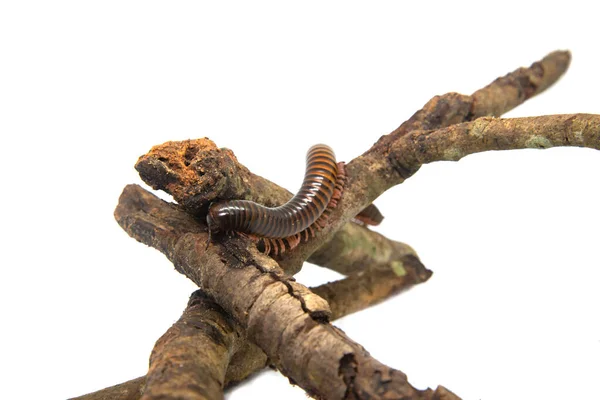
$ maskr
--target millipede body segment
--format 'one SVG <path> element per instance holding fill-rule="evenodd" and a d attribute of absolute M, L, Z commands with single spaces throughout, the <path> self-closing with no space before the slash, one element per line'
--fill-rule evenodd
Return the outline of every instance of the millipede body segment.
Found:
<path fill-rule="evenodd" d="M 343 178 L 343 163 L 337 164 L 333 150 L 329 146 L 318 144 L 309 149 L 306 159 L 307 166 L 303 183 L 299 191 L 290 201 L 278 207 L 271 208 L 246 200 L 232 200 L 215 203 L 210 206 L 207 218 L 209 229 L 222 232 L 229 231 L 241 232 L 272 240 L 272 242 L 265 241 L 266 253 L 273 245 L 276 253 L 285 251 L 285 244 L 280 239 L 286 239 L 288 247 L 295 247 L 300 240 L 300 233 L 308 229 L 312 235 L 311 225 L 321 220 L 326 209 L 334 207 L 341 193 Z"/>

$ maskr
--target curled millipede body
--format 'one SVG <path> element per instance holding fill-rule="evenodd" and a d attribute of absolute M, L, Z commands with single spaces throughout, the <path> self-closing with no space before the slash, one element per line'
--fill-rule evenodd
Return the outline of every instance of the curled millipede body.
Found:
<path fill-rule="evenodd" d="M 295 247 L 302 239 L 306 240 L 315 233 L 313 228 L 319 229 L 323 227 L 328 215 L 329 211 L 335 207 L 341 195 L 344 179 L 344 163 L 336 163 L 334 152 L 329 146 L 318 144 L 309 149 L 306 159 L 306 170 L 304 180 L 300 189 L 296 195 L 286 203 L 278 207 L 271 208 L 246 200 L 232 200 L 215 203 L 210 206 L 207 216 L 208 231 L 221 232 L 233 231 L 247 234 L 258 238 L 264 244 L 264 252 L 278 254 Z"/>

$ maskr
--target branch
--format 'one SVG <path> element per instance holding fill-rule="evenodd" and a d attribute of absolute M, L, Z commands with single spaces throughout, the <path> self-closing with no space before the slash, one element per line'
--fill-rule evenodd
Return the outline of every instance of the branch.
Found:
<path fill-rule="evenodd" d="M 261 177 L 253 174 L 237 160 L 231 150 L 218 148 L 213 142 L 207 139 L 197 139 L 180 142 L 169 142 L 153 147 L 150 152 L 139 159 L 136 166 L 143 180 L 154 188 L 163 190 L 171 194 L 185 210 L 197 215 L 205 216 L 208 203 L 214 199 L 231 198 L 251 200 L 269 206 L 275 206 L 286 202 L 292 197 L 292 193 Z M 374 263 L 388 263 L 392 247 L 397 247 L 398 251 L 413 252 L 408 246 L 393 242 L 356 224 L 349 224 L 317 255 L 307 261 L 344 273 L 355 271 L 355 266 L 370 265 Z M 287 264 L 284 268 L 286 273 L 292 275 L 299 271 L 304 261 Z M 373 248 L 379 249 L 374 253 Z"/>
<path fill-rule="evenodd" d="M 310 257 L 308 261 L 315 264 L 334 270 L 345 275 L 357 273 L 369 268 L 381 267 L 386 268 L 389 264 L 409 255 L 416 256 L 416 252 L 408 245 L 397 241 L 393 241 L 378 233 L 370 230 L 364 226 L 352 223 L 348 223 L 338 231 L 328 245 L 318 248 Z"/>
<path fill-rule="evenodd" d="M 568 51 L 556 51 L 549 54 L 540 61 L 534 63 L 528 68 L 519 68 L 503 77 L 498 78 L 487 86 L 476 91 L 470 96 L 453 93 L 433 97 L 425 106 L 391 133 L 380 138 L 376 144 L 368 151 L 385 153 L 386 148 L 400 137 L 414 130 L 429 130 L 441 128 L 451 125 L 470 121 L 486 116 L 494 116 L 498 117 L 513 109 L 535 95 L 540 94 L 556 82 L 567 71 L 572 57 Z"/>
<path fill-rule="evenodd" d="M 382 267 L 368 268 L 361 272 L 357 272 L 343 279 L 312 288 L 312 292 L 323 298 L 329 303 L 333 320 L 361 310 L 378 303 L 387 298 L 411 287 L 415 284 L 425 282 L 432 275 L 431 271 L 427 270 L 415 255 L 405 255 L 398 258 L 389 265 Z"/>
<path fill-rule="evenodd" d="M 76 398 L 71 400 L 163 400 L 174 399 L 199 400 L 222 399 L 226 373 L 232 354 L 244 344 L 242 333 L 238 324 L 203 292 L 199 290 L 192 294 L 185 310 L 179 319 L 156 343 L 150 359 L 150 367 L 147 375 L 124 383 Z M 249 365 L 244 359 L 240 365 Z"/>
<path fill-rule="evenodd" d="M 327 283 L 311 289 L 316 294 L 327 300 L 332 311 L 332 319 L 338 319 L 378 303 L 419 283 L 425 282 L 431 275 L 431 271 L 427 270 L 417 258 L 410 254 L 406 254 L 389 267 L 366 268 L 365 272 L 356 273 L 351 276 L 338 281 Z M 263 369 L 269 362 L 263 351 L 255 345 L 247 341 L 241 341 L 240 348 L 232 357 L 227 368 L 224 384 L 225 388 L 242 381 L 250 375 Z M 95 392 L 76 398 L 71 400 L 139 400 L 142 395 L 146 380 L 144 376 Z M 196 348 L 198 344 L 192 343 L 190 348 Z"/>
<path fill-rule="evenodd" d="M 145 376 L 130 380 L 126 382 L 96 391 L 88 394 L 73 398 L 68 399 L 70 400 L 138 400 L 141 398 L 146 378 Z"/>
<path fill-rule="evenodd" d="M 115 213 L 118 223 L 133 237 L 162 251 L 173 261 L 177 270 L 189 277 L 240 323 L 247 333 L 248 339 L 260 347 L 279 370 L 313 396 L 334 399 L 349 396 L 383 398 L 439 399 L 446 390 L 440 387 L 437 391 L 415 389 L 408 383 L 405 375 L 374 360 L 364 349 L 326 321 L 331 313 L 327 302 L 285 275 L 273 260 L 258 252 L 255 247 L 238 238 L 225 239 L 222 244 L 212 245 L 205 249 L 207 234 L 197 232 L 198 224 L 190 227 L 185 221 L 187 217 L 175 215 L 185 213 L 135 186 L 129 186 L 124 189 Z"/>
<path fill-rule="evenodd" d="M 451 126 L 443 129 L 450 129 L 460 122 L 478 117 L 481 113 L 498 114 L 507 111 L 548 87 L 552 83 L 557 80 L 567 67 L 570 59 L 569 52 L 554 52 L 538 63 L 534 63 L 529 69 L 521 68 L 506 76 L 498 79 L 488 86 L 469 96 L 450 94 L 432 99 L 425 107 L 395 131 L 379 140 L 372 148 L 346 165 L 347 180 L 342 198 L 330 216 L 327 226 L 319 232 L 318 236 L 284 254 L 279 262 L 285 266 L 288 262 L 294 264 L 316 251 L 322 242 L 326 242 L 357 213 L 390 188 L 401 183 L 418 171 L 422 163 L 415 159 L 416 155 L 425 152 L 433 152 L 438 144 L 431 141 L 415 142 L 411 148 L 404 144 L 415 130 L 427 129 L 431 126 Z M 476 137 L 464 138 L 463 145 L 470 141 L 477 141 Z M 576 144 L 563 140 L 562 145 L 571 146 Z M 457 157 L 449 153 L 450 158 Z M 543 127 L 551 129 L 549 125 Z M 496 149 L 492 146 L 488 149 Z"/>
<path fill-rule="evenodd" d="M 269 206 L 275 206 L 285 203 L 293 196 L 290 192 L 265 179 L 253 174 L 238 162 L 231 150 L 217 148 L 208 138 L 178 142 L 169 142 L 152 148 L 150 152 L 139 159 L 135 167 L 144 181 L 155 189 L 164 190 L 188 211 L 196 215 L 205 215 L 208 204 L 217 199 L 245 199 Z M 489 115 L 499 116 L 544 90 L 557 81 L 566 70 L 570 62 L 570 52 L 556 51 L 528 68 L 520 68 L 469 96 L 452 93 L 432 98 L 426 105 L 392 133 L 381 138 L 367 153 L 350 163 L 349 175 L 361 174 L 371 162 L 377 169 L 368 176 L 376 178 L 376 187 L 370 189 L 364 178 L 359 184 L 367 187 L 356 193 L 362 196 L 368 187 L 367 198 L 374 199 L 384 190 L 398 183 L 398 174 L 404 179 L 416 172 L 417 166 L 410 170 L 396 170 L 388 166 L 386 160 L 390 145 L 412 130 L 435 129 Z M 339 271 L 342 267 L 349 273 L 353 271 L 349 266 L 358 265 L 371 264 L 373 244 L 368 236 L 362 235 L 363 243 L 352 237 L 358 231 L 351 225 L 343 225 L 368 205 L 353 199 L 345 210 L 344 224 L 338 224 L 335 229 L 318 233 L 310 246 L 302 245 L 278 258 L 279 265 L 291 276 L 300 270 L 304 260 Z M 350 241 L 356 249 L 352 252 L 340 252 Z M 323 259 L 322 255 L 330 253 L 332 249 L 340 255 Z M 312 253 L 324 243 L 319 256 L 313 259 Z"/>
<path fill-rule="evenodd" d="M 395 141 L 390 143 L 384 155 L 374 148 L 346 166 L 348 178 L 344 195 L 331 215 L 328 224 L 320 233 L 325 240 L 348 221 L 355 211 L 363 208 L 384 192 L 394 186 L 401 183 L 419 169 L 421 165 L 436 161 L 456 161 L 469 154 L 492 150 L 503 150 L 533 148 L 543 149 L 558 146 L 584 147 L 600 149 L 600 116 L 588 114 L 573 114 L 507 119 L 486 117 L 470 122 L 450 126 L 439 130 L 423 131 L 413 131 L 408 134 L 397 137 Z M 292 251 L 291 257 L 302 257 L 315 251 L 320 246 L 313 239 Z"/>
<path fill-rule="evenodd" d="M 213 246 L 205 253 L 196 244 L 206 237 L 198 226 L 181 232 L 151 217 L 138 215 L 139 218 L 118 220 L 132 236 L 162 250 L 175 264 L 177 269 L 205 288 L 247 329 L 251 339 L 262 348 L 282 372 L 294 379 L 311 394 L 328 397 L 380 395 L 381 383 L 373 380 L 375 376 L 390 375 L 390 381 L 386 382 L 385 395 L 427 399 L 454 396 L 440 387 L 437 391 L 418 391 L 409 385 L 404 374 L 384 366 L 373 359 L 360 347 L 324 321 L 331 312 L 324 301 L 288 278 L 274 262 L 240 240 L 225 240 L 222 246 Z M 470 96 L 451 94 L 435 98 L 393 133 L 383 138 L 365 154 L 347 165 L 348 180 L 345 193 L 326 228 L 314 239 L 280 260 L 291 271 L 297 270 L 305 258 L 314 252 L 320 243 L 330 239 L 345 223 L 384 191 L 414 174 L 421 164 L 429 159 L 415 141 L 417 157 L 404 154 L 400 138 L 413 135 L 407 133 L 415 129 L 430 129 L 472 119 L 487 114 L 499 115 L 546 88 L 562 74 L 568 65 L 569 53 L 554 53 L 527 69 L 520 69 Z M 162 163 L 146 164 L 146 171 L 158 172 L 159 179 L 155 182 L 167 187 L 181 182 L 167 159 L 156 159 Z M 201 192 L 193 194 L 190 204 L 180 202 L 187 207 L 196 203 L 196 211 L 201 214 L 207 203 L 195 202 L 203 196 Z M 227 293 L 240 281 L 250 285 L 244 293 Z M 465 152 L 445 154 L 443 159 L 458 159 L 472 150 L 467 145 Z M 182 153 L 184 166 L 190 166 L 196 160 L 186 150 Z M 544 147 L 546 143 L 530 136 L 529 146 Z M 216 168 L 230 178 L 239 175 L 235 170 Z M 227 186 L 220 186 L 221 181 L 212 181 L 213 186 L 228 191 Z M 486 146 L 475 146 L 472 152 L 487 150 Z M 312 343 L 311 352 L 298 343 Z M 131 208 L 132 203 L 125 201 L 123 209 Z M 433 133 L 420 131 L 426 137 Z M 320 379 L 326 379 L 329 385 L 324 385 Z M 488 95 L 495 100 L 486 101 Z M 188 178 L 197 179 L 188 173 Z"/>
<path fill-rule="evenodd" d="M 192 294 L 186 309 L 180 318 L 156 343 L 150 358 L 150 366 L 146 379 L 142 400 L 167 400 L 171 399 L 202 400 L 222 399 L 225 377 L 230 358 L 240 344 L 242 332 L 239 326 L 210 298 L 200 290 Z"/>
<path fill-rule="evenodd" d="M 600 115 L 586 114 L 570 114 L 508 119 L 502 119 L 489 117 L 432 131 L 414 131 L 400 139 L 391 146 L 390 159 L 401 165 L 420 165 L 437 161 L 457 161 L 467 155 L 484 151 L 497 150 L 525 149 L 527 148 L 542 149 L 560 146 L 586 147 L 600 150 Z"/>

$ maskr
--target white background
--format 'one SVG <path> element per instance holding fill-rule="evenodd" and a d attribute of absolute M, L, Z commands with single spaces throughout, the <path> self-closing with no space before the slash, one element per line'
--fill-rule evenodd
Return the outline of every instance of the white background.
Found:
<path fill-rule="evenodd" d="M 574 60 L 566 76 L 552 89 L 510 113 L 510 117 L 579 112 L 600 113 L 600 61 L 596 12 L 586 2 L 534 5 L 523 1 L 483 2 L 309 2 L 4 1 L 0 7 L 0 122 L 2 163 L 0 280 L 2 397 L 9 399 L 65 399 L 143 375 L 153 343 L 179 316 L 195 286 L 175 271 L 163 255 L 127 237 L 111 216 L 124 184 L 141 182 L 132 164 L 153 145 L 167 141 L 208 136 L 220 146 L 231 148 L 249 169 L 295 191 L 302 178 L 305 151 L 314 143 L 325 142 L 335 149 L 339 159 L 349 160 L 365 151 L 379 136 L 393 130 L 434 95 L 452 91 L 468 94 L 520 66 L 527 65 L 556 49 L 571 49 Z M 423 167 L 416 175 L 375 202 L 387 217 L 379 231 L 413 246 L 434 274 L 430 281 L 379 306 L 335 322 L 378 359 L 407 373 L 412 384 L 421 388 L 443 384 L 467 400 L 599 398 L 597 387 L 600 370 L 600 256 L 598 249 L 600 218 L 600 152 L 588 149 L 552 149 L 486 153 Z M 228 399 L 267 398 L 305 399 L 305 394 L 276 373 L 267 372 L 227 394 Z M 331 272 L 308 264 L 297 279 L 310 286 L 339 277 Z"/>

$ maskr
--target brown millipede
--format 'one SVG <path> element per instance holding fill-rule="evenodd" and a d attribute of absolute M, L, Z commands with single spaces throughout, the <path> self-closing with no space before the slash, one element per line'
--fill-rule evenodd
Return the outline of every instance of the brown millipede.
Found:
<path fill-rule="evenodd" d="M 211 232 L 225 232 L 232 231 L 257 236 L 263 243 L 265 252 L 278 254 L 295 247 L 302 238 L 306 239 L 314 234 L 313 227 L 319 229 L 323 226 L 329 211 L 335 207 L 340 196 L 345 176 L 343 163 L 337 163 L 332 148 L 323 144 L 318 144 L 309 149 L 306 159 L 307 164 L 304 180 L 298 193 L 288 202 L 278 207 L 271 208 L 246 200 L 235 200 L 221 201 L 210 205 L 207 217 L 207 222 L 209 229 L 209 237 Z"/>

